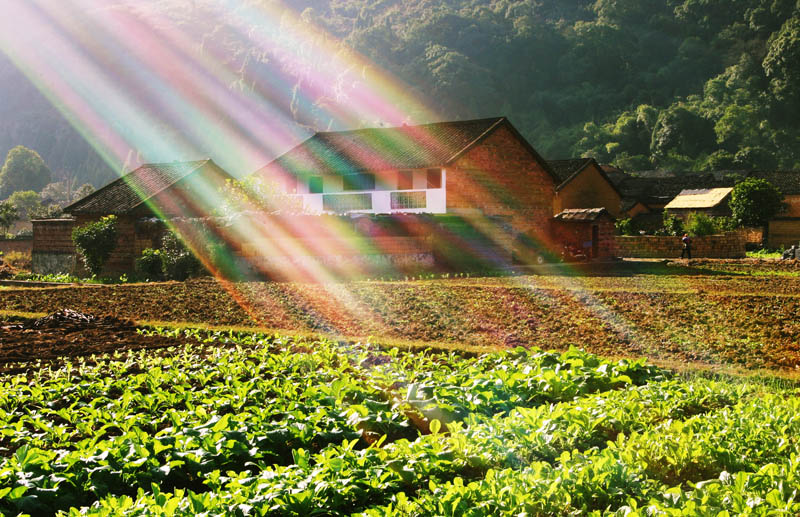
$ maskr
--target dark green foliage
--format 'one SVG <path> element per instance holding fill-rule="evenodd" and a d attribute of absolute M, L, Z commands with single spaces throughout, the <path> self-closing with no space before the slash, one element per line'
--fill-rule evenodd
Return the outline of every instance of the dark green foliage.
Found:
<path fill-rule="evenodd" d="M 686 231 L 693 236 L 702 236 L 714 234 L 718 232 L 718 228 L 714 218 L 703 213 L 697 212 L 689 214 L 686 223 Z"/>
<path fill-rule="evenodd" d="M 51 175 L 50 171 L 38 153 L 19 144 L 9 151 L 4 164 L 0 172 L 0 197 L 5 198 L 15 192 L 28 190 L 39 191 L 50 182 Z"/>
<path fill-rule="evenodd" d="M 317 24 L 334 37 L 306 38 L 303 51 L 290 61 L 280 52 L 254 43 L 247 34 L 262 34 L 267 27 L 248 15 L 246 6 L 233 8 L 225 15 L 202 2 L 187 10 L 182 0 L 167 0 L 136 7 L 136 14 L 192 28 L 199 38 L 222 53 L 238 76 L 231 87 L 273 93 L 281 109 L 306 127 L 321 130 L 379 124 L 380 111 L 343 121 L 335 116 L 351 107 L 338 82 L 309 86 L 307 72 L 324 66 L 332 48 L 345 54 L 351 47 L 400 80 L 430 111 L 384 97 L 413 122 L 429 122 L 433 116 L 447 120 L 505 114 L 546 158 L 560 158 L 586 154 L 628 169 L 669 168 L 800 167 L 800 126 L 795 122 L 800 105 L 800 21 L 796 0 L 452 0 L 447 2 L 342 0 L 334 2 L 293 1 L 286 4 L 301 17 L 301 24 Z M 0 151 L 16 145 L 15 133 L 34 143 L 52 165 L 72 170 L 82 181 L 103 182 L 112 177 L 107 165 L 94 153 L 87 153 L 85 144 L 27 83 L 23 76 L 14 73 L 0 106 L 10 112 L 8 130 L 0 129 Z M 59 137 L 38 145 L 43 127 L 60 129 Z M 25 120 L 32 108 L 37 116 L 38 128 Z M 749 148 L 764 152 L 746 152 L 735 162 L 730 158 Z M 357 80 L 370 80 L 370 65 Z M 112 1 L 121 12 L 134 8 Z M 0 71 L 14 68 L 0 59 Z"/>
<path fill-rule="evenodd" d="M 192 252 L 174 232 L 169 232 L 163 237 L 160 253 L 163 263 L 163 269 L 166 279 L 182 281 L 188 278 L 199 275 L 203 270 L 203 266 Z"/>
<path fill-rule="evenodd" d="M 671 235 L 675 236 L 680 235 L 684 233 L 684 225 L 682 220 L 676 216 L 670 213 L 665 209 L 663 213 L 663 231 L 665 235 Z"/>
<path fill-rule="evenodd" d="M 0 229 L 2 229 L 3 238 L 8 232 L 12 224 L 19 219 L 19 214 L 17 208 L 10 202 L 7 201 L 0 203 Z"/>
<path fill-rule="evenodd" d="M 94 275 L 99 275 L 117 244 L 117 219 L 115 215 L 108 215 L 95 222 L 91 222 L 73 229 L 72 239 L 88 270 Z"/>
<path fill-rule="evenodd" d="M 766 180 L 754 178 L 749 178 L 735 185 L 729 204 L 732 211 L 733 219 L 737 221 L 743 226 L 763 226 L 783 209 L 783 196 L 778 189 Z"/>
<path fill-rule="evenodd" d="M 638 234 L 633 219 L 629 218 L 624 218 L 626 219 L 621 219 L 615 222 L 615 226 L 617 231 L 620 235 L 633 236 Z"/>
<path fill-rule="evenodd" d="M 164 265 L 161 250 L 149 248 L 142 251 L 142 256 L 136 260 L 136 273 L 141 277 L 147 280 L 154 281 L 163 279 L 163 267 Z"/>

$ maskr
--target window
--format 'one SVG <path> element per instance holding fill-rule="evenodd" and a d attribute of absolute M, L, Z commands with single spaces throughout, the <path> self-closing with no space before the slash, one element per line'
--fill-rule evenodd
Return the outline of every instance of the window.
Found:
<path fill-rule="evenodd" d="M 398 172 L 398 181 L 397 190 L 411 190 L 413 187 L 413 171 L 409 170 L 402 170 Z"/>
<path fill-rule="evenodd" d="M 323 210 L 339 213 L 355 210 L 372 210 L 372 194 L 368 193 L 361 193 L 359 194 L 329 194 L 323 196 Z"/>
<path fill-rule="evenodd" d="M 318 194 L 323 192 L 323 180 L 322 176 L 313 176 L 309 178 L 309 192 L 313 194 Z"/>
<path fill-rule="evenodd" d="M 426 208 L 426 191 L 416 191 L 412 192 L 390 192 L 390 205 L 392 210 L 413 209 L 422 209 Z"/>
<path fill-rule="evenodd" d="M 441 169 L 427 169 L 427 189 L 437 189 L 441 188 Z"/>
<path fill-rule="evenodd" d="M 347 191 L 362 190 L 375 190 L 375 175 L 367 173 L 360 173 L 343 176 L 343 190 Z"/>

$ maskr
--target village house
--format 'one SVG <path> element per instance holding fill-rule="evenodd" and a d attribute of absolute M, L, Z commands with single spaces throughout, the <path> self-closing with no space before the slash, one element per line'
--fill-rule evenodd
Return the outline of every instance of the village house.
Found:
<path fill-rule="evenodd" d="M 286 184 L 287 192 L 301 196 L 306 211 L 323 213 L 416 213 L 497 216 L 509 217 L 515 232 L 548 233 L 552 214 L 555 185 L 561 182 L 545 161 L 505 117 L 406 126 L 317 133 L 254 174 Z"/>
<path fill-rule="evenodd" d="M 768 247 L 775 249 L 782 247 L 787 248 L 800 243 L 800 171 L 754 171 L 750 173 L 749 177 L 765 179 L 778 188 L 784 196 L 785 209 L 774 219 L 768 223 L 767 242 Z"/>
<path fill-rule="evenodd" d="M 118 244 L 105 267 L 108 273 L 131 272 L 134 268 L 134 262 L 145 248 L 158 247 L 165 228 L 161 220 L 177 217 L 199 217 L 209 215 L 218 202 L 219 189 L 231 176 L 211 160 L 147 164 L 141 166 L 85 197 L 64 208 L 64 212 L 72 217 L 53 220 L 33 220 L 34 235 L 32 253 L 32 270 L 37 273 L 72 273 L 80 270 L 71 236 L 72 229 L 111 214 L 118 216 Z"/>
<path fill-rule="evenodd" d="M 664 207 L 667 212 L 680 218 L 686 220 L 691 213 L 701 213 L 710 217 L 726 217 L 731 215 L 731 211 L 728 203 L 734 188 L 728 187 L 720 188 L 694 189 L 684 189 L 668 203 Z"/>
<path fill-rule="evenodd" d="M 609 214 L 615 218 L 619 218 L 622 212 L 622 198 L 620 192 L 600 165 L 592 158 L 579 158 L 564 160 L 548 160 L 548 164 L 561 182 L 556 186 L 553 205 L 554 215 L 568 209 L 605 208 Z"/>

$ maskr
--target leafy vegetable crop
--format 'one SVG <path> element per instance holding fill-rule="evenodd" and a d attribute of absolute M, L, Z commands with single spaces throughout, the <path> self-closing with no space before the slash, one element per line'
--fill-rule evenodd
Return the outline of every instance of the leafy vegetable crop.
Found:
<path fill-rule="evenodd" d="M 353 515 L 543 515 L 624 514 L 703 515 L 720 512 L 762 514 L 800 511 L 795 500 L 800 401 L 785 389 L 698 379 L 683 381 L 641 361 L 608 361 L 575 349 L 562 353 L 518 349 L 475 357 L 383 350 L 368 344 L 353 345 L 250 333 L 152 329 L 141 332 L 184 339 L 183 347 L 99 357 L 0 379 L 0 513 L 11 515 Z"/>

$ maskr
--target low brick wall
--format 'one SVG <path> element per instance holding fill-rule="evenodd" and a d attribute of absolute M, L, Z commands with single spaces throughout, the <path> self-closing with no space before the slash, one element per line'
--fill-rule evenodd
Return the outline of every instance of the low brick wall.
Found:
<path fill-rule="evenodd" d="M 3 254 L 11 252 L 30 253 L 32 252 L 33 237 L 23 239 L 16 239 L 0 240 L 0 250 Z"/>
<path fill-rule="evenodd" d="M 782 218 L 773 220 L 769 222 L 768 237 L 768 247 L 775 249 L 782 247 L 787 248 L 800 243 L 800 218 Z"/>
<path fill-rule="evenodd" d="M 71 219 L 52 219 L 48 220 L 33 220 L 32 259 L 32 273 L 44 274 L 74 273 L 76 265 L 76 254 L 74 245 L 71 239 L 71 234 L 75 221 Z"/>
<path fill-rule="evenodd" d="M 616 256 L 627 258 L 679 258 L 683 247 L 679 237 L 671 236 L 615 236 L 615 252 Z M 746 256 L 744 236 L 738 232 L 729 232 L 724 234 L 692 238 L 692 246 L 691 250 L 693 258 L 742 258 Z"/>

